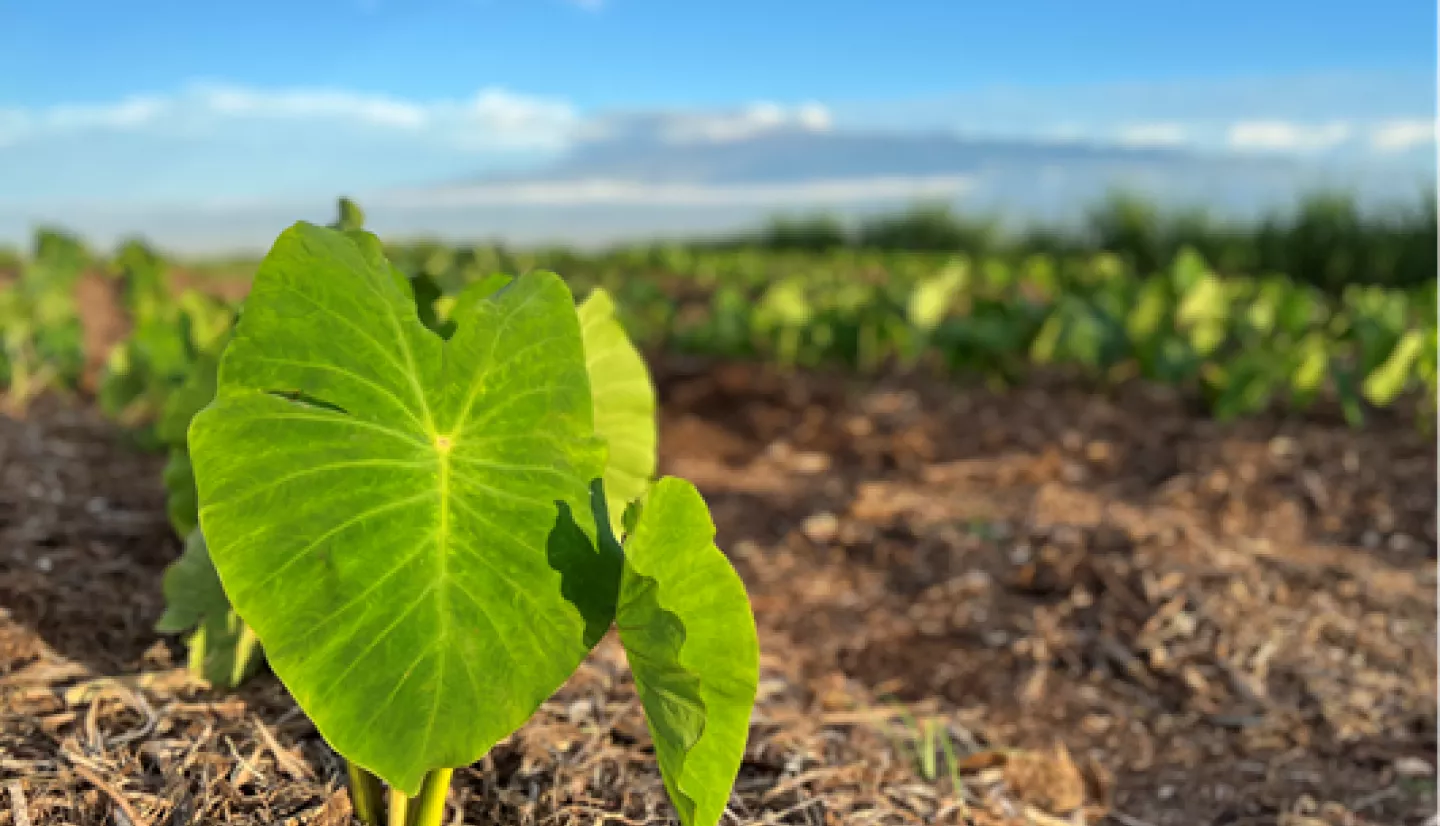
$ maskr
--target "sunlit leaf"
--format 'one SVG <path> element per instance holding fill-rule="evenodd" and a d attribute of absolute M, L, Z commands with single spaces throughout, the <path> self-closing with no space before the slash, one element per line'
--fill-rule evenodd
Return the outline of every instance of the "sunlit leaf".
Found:
<path fill-rule="evenodd" d="M 239 325 L 221 365 L 218 397 L 190 426 L 190 447 L 201 498 L 200 521 L 225 590 L 263 643 L 273 669 L 336 751 L 410 795 L 428 769 L 467 765 L 517 728 L 574 670 L 608 620 L 583 593 L 595 532 L 589 485 L 603 472 L 604 446 L 596 437 L 579 324 L 570 292 L 554 274 L 528 273 L 492 301 L 477 302 L 447 342 L 421 324 L 403 278 L 384 258 L 374 237 L 299 224 L 283 233 L 260 268 Z"/>
<path fill-rule="evenodd" d="M 1424 346 L 1424 334 L 1418 330 L 1412 330 L 1403 335 L 1386 360 L 1366 377 L 1363 386 L 1363 393 L 1366 399 L 1377 406 L 1385 406 L 1395 399 L 1405 388 L 1411 378 L 1414 367 Z"/>
<path fill-rule="evenodd" d="M 656 393 L 643 357 L 630 341 L 616 317 L 613 300 L 602 289 L 595 289 L 578 308 L 594 407 L 595 430 L 608 444 L 608 457 L 604 475 L 605 497 L 610 504 L 612 529 L 618 535 L 623 533 L 620 520 L 624 507 L 644 493 L 654 475 L 656 467 Z"/>
<path fill-rule="evenodd" d="M 714 826 L 721 817 L 744 752 L 758 681 L 758 649 L 754 620 L 741 581 L 723 554 L 713 545 L 714 527 L 704 502 L 691 483 L 668 476 L 657 482 L 646 496 L 632 535 L 625 540 L 625 565 L 616 620 L 642 702 L 666 788 L 685 826 Z"/>

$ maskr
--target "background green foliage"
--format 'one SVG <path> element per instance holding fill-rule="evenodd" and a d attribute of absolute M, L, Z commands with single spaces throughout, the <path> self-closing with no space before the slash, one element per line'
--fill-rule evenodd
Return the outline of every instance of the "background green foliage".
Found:
<path fill-rule="evenodd" d="M 1142 273 L 1160 270 L 1184 249 L 1196 250 L 1220 272 L 1230 275 L 1278 272 L 1335 294 L 1356 283 L 1414 287 L 1436 278 L 1437 229 L 1435 193 L 1426 193 L 1409 203 L 1366 212 L 1346 194 L 1321 191 L 1304 196 L 1292 209 L 1272 212 L 1251 222 L 1225 221 L 1199 209 L 1165 211 L 1142 197 L 1118 191 L 1087 211 L 1084 220 L 1073 226 L 1033 226 L 1008 230 L 996 217 L 959 214 L 946 205 L 922 205 L 898 214 L 883 214 L 848 224 L 828 214 L 779 216 L 758 231 L 706 244 L 708 248 L 783 250 L 819 252 L 843 249 L 963 253 L 973 256 L 1000 256 L 1013 264 L 1031 255 L 1080 256 L 1111 252 Z"/>
<path fill-rule="evenodd" d="M 723 242 L 628 246 L 590 255 L 563 248 L 516 250 L 496 244 L 456 245 L 421 239 L 387 243 L 385 253 L 409 279 L 423 323 L 443 333 L 455 306 L 486 295 L 508 275 L 543 268 L 561 273 L 578 296 L 602 286 L 615 301 L 618 320 L 646 350 L 770 360 L 784 366 L 838 366 L 857 371 L 927 370 L 1004 385 L 1038 369 L 1073 374 L 1101 384 L 1138 378 L 1175 385 L 1203 400 L 1220 417 L 1246 415 L 1279 403 L 1295 409 L 1333 400 L 1357 424 L 1371 410 L 1420 394 L 1420 420 L 1427 425 L 1434 407 L 1436 232 L 1435 201 L 1369 214 L 1338 194 L 1313 194 L 1292 210 L 1245 225 L 1221 223 L 1197 211 L 1168 213 L 1119 193 L 1091 210 L 1083 226 L 1006 233 L 997 223 L 927 206 L 850 225 L 826 216 L 781 218 L 755 234 Z M 236 308 L 198 293 L 176 294 L 166 283 L 171 265 L 139 241 L 127 243 L 106 263 L 62 231 L 43 229 L 25 260 L 12 255 L 0 270 L 0 381 L 13 408 L 46 386 L 74 387 L 85 358 L 72 289 L 81 270 L 94 265 L 120 279 L 133 332 L 110 356 L 100 401 L 127 423 L 154 419 L 209 345 L 222 339 Z M 213 279 L 254 270 L 254 261 L 186 266 Z M 342 198 L 334 226 L 354 228 L 365 218 L 357 204 Z"/>

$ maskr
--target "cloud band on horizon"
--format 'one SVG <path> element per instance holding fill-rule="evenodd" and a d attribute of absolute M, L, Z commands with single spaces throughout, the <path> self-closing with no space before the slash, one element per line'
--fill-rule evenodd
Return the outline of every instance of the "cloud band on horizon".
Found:
<path fill-rule="evenodd" d="M 905 123 L 866 122 L 863 105 L 759 102 L 734 108 L 583 112 L 568 100 L 484 87 L 467 98 L 423 100 L 334 88 L 264 88 L 199 80 L 173 92 L 132 95 L 109 101 L 30 107 L 0 106 L 0 180 L 8 181 L 0 200 L 14 202 L 95 199 L 180 200 L 205 196 L 252 196 L 356 188 L 393 188 L 540 165 L 582 145 L 623 140 L 672 144 L 743 141 L 778 130 L 810 131 L 905 130 Z M 1043 104 L 1053 91 L 1039 89 L 1027 110 L 1023 90 L 1013 90 L 1009 112 L 951 101 L 909 127 L 1034 141 L 1081 140 L 1129 148 L 1189 149 L 1213 152 L 1324 155 L 1384 159 L 1430 150 L 1436 137 L 1433 102 L 1417 102 L 1414 114 L 1335 114 L 1313 118 L 1253 117 L 1253 105 L 1234 118 L 1212 109 L 1188 118 L 1156 118 L 1146 111 L 1103 113 L 1076 126 L 1071 114 Z"/>

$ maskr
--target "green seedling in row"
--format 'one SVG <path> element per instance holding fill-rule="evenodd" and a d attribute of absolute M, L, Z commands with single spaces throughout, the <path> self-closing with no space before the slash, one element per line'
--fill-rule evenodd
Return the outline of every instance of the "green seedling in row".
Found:
<path fill-rule="evenodd" d="M 613 625 L 629 659 L 666 788 L 685 826 L 712 826 L 721 816 L 743 754 L 759 672 L 754 622 L 741 581 L 713 542 L 714 528 L 702 498 L 688 482 L 668 477 L 649 485 L 645 454 L 614 449 L 645 398 L 622 380 L 592 382 L 591 373 L 635 364 L 588 351 L 584 328 L 614 323 L 603 306 L 577 309 L 565 283 L 551 273 L 530 273 L 477 300 L 456 303 L 448 340 L 421 322 L 407 281 L 384 257 L 374 236 L 299 224 L 282 234 L 262 265 L 219 370 L 217 396 L 193 421 L 187 441 L 198 489 L 200 526 L 223 593 L 264 647 L 269 664 L 326 740 L 349 762 L 356 811 L 376 825 L 439 824 L 451 770 L 474 762 L 515 730 L 561 685 Z"/>

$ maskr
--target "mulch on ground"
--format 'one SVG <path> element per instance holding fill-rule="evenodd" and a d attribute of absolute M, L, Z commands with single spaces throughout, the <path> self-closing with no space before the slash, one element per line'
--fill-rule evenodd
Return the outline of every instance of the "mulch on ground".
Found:
<path fill-rule="evenodd" d="M 828 824 L 875 823 L 1386 824 L 1434 822 L 1436 723 L 1436 444 L 1403 421 L 1380 421 L 1358 433 L 1321 414 L 1216 425 L 1178 397 L 1136 385 L 1106 395 L 1047 379 L 1002 394 L 900 378 L 879 382 L 672 361 L 662 365 L 662 470 L 693 479 L 710 500 L 721 542 L 748 584 L 762 638 L 762 684 L 749 749 L 725 823 Z M 43 399 L 23 420 L 0 419 L 0 824 L 349 823 L 341 765 L 272 676 L 262 675 L 234 694 L 213 691 L 184 673 L 180 645 L 150 630 L 161 612 L 160 571 L 180 550 L 164 516 L 159 457 L 136 451 L 90 408 Z M 470 824 L 665 823 L 671 817 L 621 652 L 610 640 L 532 722 L 456 779 L 451 817 Z M 947 758 L 925 732 L 948 734 L 957 762 Z"/>

